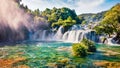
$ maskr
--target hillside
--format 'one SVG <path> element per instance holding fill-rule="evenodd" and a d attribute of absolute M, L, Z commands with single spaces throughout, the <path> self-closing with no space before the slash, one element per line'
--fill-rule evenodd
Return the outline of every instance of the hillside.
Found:
<path fill-rule="evenodd" d="M 98 22 L 102 20 L 106 11 L 102 11 L 104 12 L 96 13 L 89 13 L 78 15 L 79 18 L 83 18 L 86 22 L 87 20 L 87 23 L 92 22 Z"/>

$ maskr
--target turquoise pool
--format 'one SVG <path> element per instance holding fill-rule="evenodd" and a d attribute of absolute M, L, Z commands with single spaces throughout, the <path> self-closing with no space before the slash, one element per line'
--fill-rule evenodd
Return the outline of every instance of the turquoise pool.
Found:
<path fill-rule="evenodd" d="M 21 43 L 9 45 L 6 44 L 6 45 L 0 47 L 0 59 L 2 60 L 0 60 L 4 65 L 2 65 L 1 63 L 0 67 L 1 66 L 5 67 L 3 66 L 8 65 L 6 63 L 4 64 L 5 63 L 4 62 L 9 60 L 10 64 L 11 67 L 16 67 L 21 65 L 25 68 L 24 66 L 27 66 L 29 68 L 56 68 L 54 67 L 61 68 L 81 68 L 92 67 L 96 67 L 94 63 L 94 62 L 105 61 L 114 62 L 118 62 L 119 64 L 120 60 L 120 50 L 119 52 L 120 47 L 118 46 L 108 46 L 101 44 L 96 44 L 97 48 L 97 52 L 96 53 L 92 53 L 88 54 L 88 56 L 84 58 L 78 57 L 76 57 L 72 56 L 71 46 L 72 44 L 73 43 L 56 42 L 27 42 L 25 43 Z M 108 49 L 115 52 L 117 53 L 114 55 L 107 56 L 106 54 Z M 14 62 L 12 61 L 10 61 L 10 60 L 14 60 Z"/>

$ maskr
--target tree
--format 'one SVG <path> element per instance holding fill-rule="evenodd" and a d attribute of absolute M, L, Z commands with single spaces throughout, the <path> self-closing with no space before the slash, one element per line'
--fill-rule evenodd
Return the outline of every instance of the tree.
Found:
<path fill-rule="evenodd" d="M 33 14 L 37 16 L 41 15 L 40 14 L 40 13 L 39 9 L 37 9 L 33 11 Z"/>
<path fill-rule="evenodd" d="M 77 23 L 81 24 L 78 22 L 81 22 L 79 18 L 77 16 L 75 12 L 75 11 L 65 7 L 61 8 L 55 8 L 55 7 L 52 9 L 46 9 L 46 10 L 42 12 L 42 16 L 43 16 L 47 19 L 50 24 L 51 22 L 51 25 L 49 26 L 53 27 L 58 26 L 56 27 L 62 26 L 66 26 L 64 27 L 69 26 L 70 26 Z M 63 21 L 60 21 L 61 18 Z"/>
<path fill-rule="evenodd" d="M 54 23 L 53 22 L 52 27 L 58 27 L 64 23 L 64 20 L 60 17 L 58 20 L 59 21 Z"/>
<path fill-rule="evenodd" d="M 64 20 L 63 26 L 71 26 L 75 24 L 76 24 L 76 20 L 73 20 L 71 16 L 70 16 L 66 19 L 68 20 Z"/>
<path fill-rule="evenodd" d="M 102 23 L 101 21 L 99 25 L 95 27 L 96 32 L 99 33 L 105 34 L 110 36 L 110 35 L 114 33 L 118 35 L 120 35 L 120 9 L 119 11 L 120 7 L 120 4 L 118 4 L 112 8 L 108 11 L 107 11 L 103 20 L 102 19 Z"/>

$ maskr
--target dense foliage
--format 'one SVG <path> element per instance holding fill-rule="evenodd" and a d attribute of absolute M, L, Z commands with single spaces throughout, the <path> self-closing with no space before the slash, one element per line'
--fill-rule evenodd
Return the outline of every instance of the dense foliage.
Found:
<path fill-rule="evenodd" d="M 120 4 L 118 4 L 116 5 L 110 9 L 110 10 L 106 12 L 104 19 L 100 22 L 99 26 L 95 27 L 96 32 L 99 33 L 105 34 L 110 36 L 112 34 L 117 34 L 117 38 L 120 38 Z"/>
<path fill-rule="evenodd" d="M 93 41 L 89 40 L 85 38 L 82 38 L 84 39 L 80 42 L 83 43 L 86 47 L 87 45 L 87 51 L 90 52 L 96 52 L 96 47 Z"/>
<path fill-rule="evenodd" d="M 83 57 L 87 56 L 87 47 L 82 43 L 77 43 L 72 45 L 73 55 L 76 56 Z"/>
<path fill-rule="evenodd" d="M 71 25 L 76 24 L 76 20 L 73 20 L 72 17 L 69 16 L 66 20 L 61 19 L 63 18 L 58 19 L 58 21 L 57 22 L 52 24 L 52 27 L 56 27 L 61 25 L 65 27 L 68 26 L 73 26 Z"/>
<path fill-rule="evenodd" d="M 70 26 L 76 24 L 80 24 L 81 22 L 81 21 L 77 16 L 75 12 L 75 11 L 65 7 L 61 8 L 57 8 L 53 7 L 55 8 L 51 9 L 46 8 L 46 10 L 42 12 L 41 13 L 42 16 L 47 19 L 50 24 L 51 27 L 58 27 L 62 25 L 63 26 Z"/>
<path fill-rule="evenodd" d="M 79 43 L 73 44 L 72 46 L 73 54 L 76 56 L 84 57 L 88 55 L 86 54 L 89 52 L 96 52 L 96 49 L 95 44 L 91 41 L 87 39 L 83 38 L 83 40 Z"/>

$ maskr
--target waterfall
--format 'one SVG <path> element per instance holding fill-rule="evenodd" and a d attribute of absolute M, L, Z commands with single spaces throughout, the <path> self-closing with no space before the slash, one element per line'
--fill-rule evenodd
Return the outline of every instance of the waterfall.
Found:
<path fill-rule="evenodd" d="M 89 29 L 85 29 L 87 30 L 80 28 L 82 27 L 75 26 L 71 27 L 73 28 L 64 33 L 64 29 L 63 26 L 60 26 L 57 32 L 55 33 L 54 31 L 50 30 L 40 30 L 34 33 L 33 38 L 33 40 L 37 40 L 48 41 L 57 41 L 72 42 L 79 42 L 84 38 L 86 38 L 95 42 L 99 42 L 99 37 L 95 32 L 95 31 Z"/>
<path fill-rule="evenodd" d="M 114 37 L 117 35 L 112 35 L 112 37 L 107 37 L 106 42 L 107 44 L 112 45 L 117 45 L 117 44 L 114 39 Z"/>
<path fill-rule="evenodd" d="M 78 30 L 80 31 L 75 31 L 77 32 L 76 37 L 75 43 L 76 42 L 78 42 L 82 40 L 84 36 L 84 34 L 83 30 Z"/>
<path fill-rule="evenodd" d="M 92 30 L 73 30 L 65 32 L 62 38 L 64 41 L 71 42 L 79 42 L 84 38 L 85 38 L 89 39 L 95 42 L 99 42 L 99 36 Z"/>
<path fill-rule="evenodd" d="M 54 32 L 53 32 L 50 30 L 40 30 L 36 32 L 32 35 L 32 40 L 43 41 L 48 41 L 53 40 Z"/>
<path fill-rule="evenodd" d="M 68 37 L 67 41 L 68 39 L 70 42 L 74 42 L 75 40 L 76 31 L 70 31 Z"/>
<path fill-rule="evenodd" d="M 45 40 L 46 34 L 46 30 L 43 30 L 42 35 L 42 40 Z"/>
<path fill-rule="evenodd" d="M 62 38 L 64 42 L 66 40 L 67 40 L 69 33 L 70 32 L 65 32 Z"/>
<path fill-rule="evenodd" d="M 64 30 L 63 26 L 60 26 L 54 37 L 55 38 L 58 40 L 61 40 L 64 32 Z"/>

